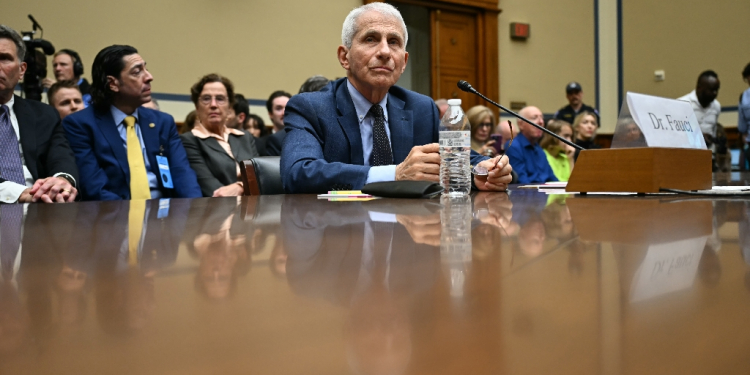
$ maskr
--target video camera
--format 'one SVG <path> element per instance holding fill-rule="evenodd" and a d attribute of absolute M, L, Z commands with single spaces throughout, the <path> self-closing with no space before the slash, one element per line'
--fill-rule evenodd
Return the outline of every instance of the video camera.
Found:
<path fill-rule="evenodd" d="M 30 13 L 28 17 L 32 22 L 32 32 L 22 32 L 23 39 L 27 51 L 23 61 L 27 63 L 27 70 L 24 76 L 22 87 L 25 98 L 33 100 L 41 101 L 43 89 L 40 81 L 47 76 L 47 70 L 46 55 L 52 55 L 56 52 L 54 46 L 48 41 L 41 38 L 34 39 L 33 37 L 38 28 L 43 32 L 42 28 Z"/>

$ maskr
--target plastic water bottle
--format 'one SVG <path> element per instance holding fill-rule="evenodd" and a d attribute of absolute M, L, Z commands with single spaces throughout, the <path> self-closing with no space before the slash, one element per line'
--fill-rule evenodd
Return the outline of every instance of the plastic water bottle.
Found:
<path fill-rule="evenodd" d="M 464 196 L 470 193 L 471 186 L 470 157 L 471 141 L 470 126 L 462 109 L 460 99 L 448 99 L 449 107 L 441 120 L 439 130 L 439 139 L 441 163 L 440 168 L 440 183 L 444 190 L 443 194 L 455 197 Z"/>

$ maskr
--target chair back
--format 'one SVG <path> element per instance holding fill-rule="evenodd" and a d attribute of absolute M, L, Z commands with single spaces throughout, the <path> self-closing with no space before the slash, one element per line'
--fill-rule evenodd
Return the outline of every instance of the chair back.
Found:
<path fill-rule="evenodd" d="M 241 172 L 244 188 L 244 195 L 267 195 L 284 194 L 283 188 L 280 175 L 280 156 L 261 156 L 246 160 L 241 161 Z"/>

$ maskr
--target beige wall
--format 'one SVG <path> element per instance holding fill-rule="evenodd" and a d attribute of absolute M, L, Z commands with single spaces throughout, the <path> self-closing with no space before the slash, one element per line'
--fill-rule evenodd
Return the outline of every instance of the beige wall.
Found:
<path fill-rule="evenodd" d="M 188 94 L 190 86 L 203 74 L 216 71 L 231 78 L 240 92 L 250 99 L 265 99 L 273 90 L 282 89 L 295 93 L 306 77 L 319 73 L 332 78 L 345 75 L 335 56 L 335 48 L 340 42 L 340 26 L 348 11 L 363 2 L 358 0 L 318 1 L 283 0 L 223 1 L 157 1 L 133 0 L 126 2 L 79 0 L 35 0 L 24 2 L 11 2 L 3 7 L 2 22 L 19 30 L 30 30 L 30 23 L 25 15 L 32 13 L 45 28 L 45 37 L 58 47 L 76 49 L 83 58 L 88 76 L 94 56 L 102 47 L 116 43 L 132 44 L 140 50 L 155 77 L 153 86 L 156 93 Z M 738 74 L 750 58 L 742 42 L 747 33 L 745 19 L 750 12 L 748 0 L 719 0 L 708 3 L 695 0 L 669 1 L 623 0 L 624 84 L 626 90 L 669 97 L 681 96 L 691 90 L 700 71 L 711 67 L 719 73 L 722 83 L 719 99 L 724 106 L 736 106 L 737 95 L 746 87 Z M 508 106 L 512 100 L 539 106 L 546 113 L 552 113 L 565 104 L 564 85 L 571 80 L 578 80 L 584 87 L 584 103 L 596 105 L 593 1 L 569 0 L 500 0 L 499 30 L 500 102 Z M 525 42 L 510 41 L 509 22 L 527 22 L 531 24 L 531 37 Z M 162 101 L 162 107 L 179 120 L 193 107 L 190 103 Z M 652 72 L 658 68 L 666 71 L 666 82 L 654 82 Z M 729 113 L 721 117 L 725 124 L 736 125 L 736 115 Z M 265 117 L 265 108 L 254 105 L 250 110 Z M 604 36 L 611 42 L 616 36 Z M 712 19 L 703 19 L 709 12 Z"/>
<path fill-rule="evenodd" d="M 748 32 L 747 17 L 750 13 L 750 0 L 720 0 L 707 2 L 698 0 L 666 1 L 628 0 L 623 2 L 623 32 L 624 90 L 674 98 L 687 94 L 694 89 L 699 73 L 707 69 L 712 69 L 718 73 L 721 83 L 718 99 L 723 107 L 737 107 L 739 94 L 747 88 L 741 77 L 741 71 L 750 60 L 750 50 L 747 46 Z M 737 122 L 736 112 L 724 113 L 720 120 L 724 125 L 735 126 Z M 665 80 L 659 83 L 654 80 L 654 70 L 665 70 Z"/>
<path fill-rule="evenodd" d="M 585 103 L 594 106 L 596 97 L 594 39 L 594 14 L 592 1 L 568 0 L 500 0 L 499 33 L 500 97 L 502 105 L 509 105 L 511 101 L 520 101 L 537 106 L 545 113 L 552 113 L 567 104 L 564 87 L 567 83 L 574 80 L 579 82 L 583 87 Z M 509 36 L 510 22 L 525 22 L 531 25 L 530 37 L 526 42 L 512 41 Z"/>
<path fill-rule="evenodd" d="M 2 4 L 2 22 L 18 30 L 31 30 L 31 24 L 26 17 L 30 12 L 45 28 L 44 36 L 58 48 L 76 49 L 83 58 L 88 78 L 94 57 L 101 48 L 113 44 L 130 44 L 139 49 L 154 77 L 153 91 L 159 93 L 188 94 L 190 86 L 206 73 L 219 72 L 233 80 L 237 91 L 252 99 L 265 99 L 278 88 L 295 93 L 306 78 L 319 73 L 331 78 L 343 76 L 344 72 L 336 58 L 336 47 L 340 44 L 341 26 L 346 15 L 352 8 L 362 4 L 361 0 L 311 1 L 288 0 L 216 1 L 197 0 L 165 1 L 130 0 L 125 2 L 82 0 L 34 0 Z M 175 117 L 184 119 L 184 106 L 177 105 Z M 265 114 L 263 106 L 253 110 Z"/>

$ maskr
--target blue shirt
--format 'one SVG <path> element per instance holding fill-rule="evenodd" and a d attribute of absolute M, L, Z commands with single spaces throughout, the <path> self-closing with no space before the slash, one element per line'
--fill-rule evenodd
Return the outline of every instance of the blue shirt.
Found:
<path fill-rule="evenodd" d="M 88 94 L 82 94 L 82 100 L 85 108 L 92 104 L 92 99 L 91 95 L 87 93 Z M 81 77 L 77 83 L 78 87 L 79 86 L 83 83 L 84 79 L 82 78 Z"/>
<path fill-rule="evenodd" d="M 750 87 L 741 95 L 739 104 L 738 109 L 738 131 L 742 134 L 746 134 L 746 140 L 750 140 Z"/>
<path fill-rule="evenodd" d="M 363 149 L 364 165 L 369 165 L 369 161 L 373 146 L 373 131 L 372 127 L 374 122 L 373 116 L 368 114 L 373 104 L 357 91 L 347 78 L 347 87 L 353 102 L 358 118 Z M 370 169 L 365 183 L 384 181 L 395 181 L 396 165 L 373 166 Z M 385 119 L 386 131 L 389 141 L 391 141 L 391 137 L 388 120 L 387 102 L 388 98 L 388 94 L 378 103 L 383 109 Z"/>
<path fill-rule="evenodd" d="M 513 169 L 518 175 L 518 184 L 543 183 L 558 180 L 548 162 L 543 149 L 537 144 L 531 144 L 525 136 L 519 133 L 510 147 L 506 147 L 506 153 Z"/>
<path fill-rule="evenodd" d="M 138 109 L 131 115 L 136 118 L 135 130 L 140 143 L 147 173 L 147 177 L 151 193 L 151 198 L 161 198 L 157 177 L 151 170 L 150 163 L 147 155 L 144 141 L 141 133 L 138 113 Z M 127 132 L 124 120 L 128 115 L 111 105 L 111 113 L 114 120 L 117 125 L 118 132 L 123 142 L 123 147 L 127 150 Z"/>

